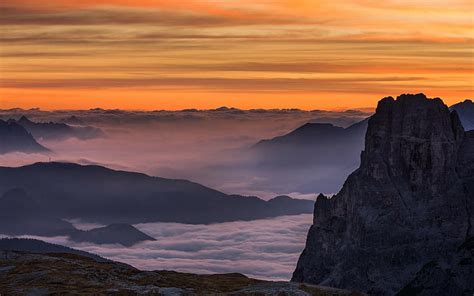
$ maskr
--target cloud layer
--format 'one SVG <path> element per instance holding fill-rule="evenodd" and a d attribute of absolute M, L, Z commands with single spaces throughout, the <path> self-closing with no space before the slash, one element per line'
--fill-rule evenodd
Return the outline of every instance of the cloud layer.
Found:
<path fill-rule="evenodd" d="M 172 270 L 197 273 L 218 273 L 239 272 L 255 278 L 274 280 L 289 280 L 294 269 L 299 255 L 304 247 L 307 232 L 312 222 L 312 215 L 305 214 L 244 222 L 235 222 L 207 225 L 192 225 L 173 223 L 160 223 L 138 224 L 137 228 L 158 240 L 158 241 L 141 243 L 129 248 L 125 248 L 117 245 L 96 245 L 85 243 L 72 243 L 64 237 L 46 238 L 38 238 L 46 241 L 68 246 L 100 255 L 110 259 L 127 263 L 141 269 L 150 270 Z M 92 225 L 85 225 L 89 229 Z"/>

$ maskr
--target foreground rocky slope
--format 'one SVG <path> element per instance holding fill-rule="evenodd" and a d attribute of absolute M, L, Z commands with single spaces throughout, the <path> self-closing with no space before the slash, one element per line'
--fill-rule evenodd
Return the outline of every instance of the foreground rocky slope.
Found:
<path fill-rule="evenodd" d="M 315 205 L 314 222 L 309 231 L 306 245 L 293 276 L 293 281 L 311 283 L 343 288 L 356 289 L 376 295 L 392 294 L 419 295 L 472 295 L 474 288 L 473 245 L 474 175 L 474 148 L 473 133 L 464 131 L 456 113 L 451 113 L 440 99 L 427 99 L 423 94 L 415 95 L 402 95 L 395 100 L 390 97 L 380 101 L 375 115 L 370 119 L 360 168 L 349 176 L 340 192 L 330 199 L 320 194 Z"/>
<path fill-rule="evenodd" d="M 125 264 L 114 262 L 99 262 L 93 259 L 75 254 L 57 253 L 41 254 L 12 251 L 0 251 L 0 294 L 5 295 L 146 295 L 318 295 L 322 296 L 327 295 L 337 296 L 348 295 L 355 296 L 359 294 L 337 289 L 286 282 L 267 282 L 249 278 L 239 274 L 196 275 L 169 271 L 141 271 Z"/>

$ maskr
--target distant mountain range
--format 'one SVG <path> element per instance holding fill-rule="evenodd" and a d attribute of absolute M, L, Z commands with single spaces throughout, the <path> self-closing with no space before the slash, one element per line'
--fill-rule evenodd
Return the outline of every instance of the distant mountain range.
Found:
<path fill-rule="evenodd" d="M 457 113 L 465 130 L 473 130 L 474 128 L 474 104 L 472 100 L 466 100 L 464 101 L 456 104 L 450 107 L 451 110 L 455 110 Z"/>
<path fill-rule="evenodd" d="M 87 126 L 71 126 L 67 124 L 63 123 L 49 122 L 44 123 L 40 122 L 34 122 L 30 120 L 25 116 L 23 116 L 18 120 L 16 121 L 12 119 L 9 120 L 9 122 L 15 122 L 25 128 L 29 132 L 37 139 L 52 140 L 61 140 L 69 138 L 76 138 L 84 140 L 102 137 L 104 136 L 104 132 L 98 128 Z"/>
<path fill-rule="evenodd" d="M 91 139 L 105 136 L 104 132 L 98 128 L 86 126 L 71 126 L 64 123 L 56 123 L 52 122 L 44 123 L 37 123 L 30 120 L 23 115 L 19 120 L 10 119 L 6 121 L 0 119 L 0 154 L 13 152 L 34 153 L 46 153 L 51 151 L 37 142 L 38 139 L 47 140 L 63 140 L 69 138 L 77 138 L 83 140 Z"/>
<path fill-rule="evenodd" d="M 14 122 L 9 121 L 7 122 L 0 119 L 0 154 L 3 154 L 11 152 L 38 153 L 42 153 L 49 152 L 49 149 L 39 144 L 29 132 L 22 126 Z"/>
<path fill-rule="evenodd" d="M 312 212 L 314 201 L 293 199 L 288 197 L 278 197 L 267 202 L 256 197 L 229 195 L 186 180 L 174 180 L 148 176 L 144 174 L 112 170 L 98 166 L 85 166 L 69 163 L 53 163 L 40 163 L 16 168 L 0 167 L 0 194 L 4 194 L 3 201 L 11 194 L 21 196 L 26 201 L 17 205 L 11 205 L 7 214 L 20 217 L 19 213 L 32 212 L 31 221 L 35 221 L 38 214 L 59 219 L 80 218 L 86 221 L 107 224 L 115 223 L 174 222 L 202 224 L 241 220 L 248 220 Z M 6 206 L 9 202 L 0 206 Z"/>

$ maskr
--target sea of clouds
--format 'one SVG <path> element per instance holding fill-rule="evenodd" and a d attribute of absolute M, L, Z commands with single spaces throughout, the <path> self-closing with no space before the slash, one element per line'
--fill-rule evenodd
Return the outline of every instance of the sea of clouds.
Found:
<path fill-rule="evenodd" d="M 94 253 L 112 260 L 123 262 L 144 270 L 171 270 L 195 273 L 225 273 L 238 272 L 254 278 L 270 280 L 289 280 L 296 266 L 298 258 L 304 247 L 307 232 L 312 222 L 312 215 L 306 214 L 249 221 L 242 221 L 204 225 L 193 225 L 177 223 L 150 223 L 134 225 L 140 230 L 157 240 L 139 243 L 131 247 L 124 247 L 120 245 L 97 245 L 89 243 L 76 243 L 71 241 L 66 237 L 48 237 L 26 236 L 21 237 L 34 238 Z M 82 229 L 88 229 L 100 226 L 95 224 L 88 224 L 74 221 L 75 226 Z"/>

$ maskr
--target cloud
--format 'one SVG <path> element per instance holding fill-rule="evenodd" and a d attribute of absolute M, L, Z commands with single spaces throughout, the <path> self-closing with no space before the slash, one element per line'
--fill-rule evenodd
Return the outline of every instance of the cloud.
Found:
<path fill-rule="evenodd" d="M 65 245 L 100 255 L 110 259 L 127 263 L 141 269 L 150 270 L 173 270 L 185 272 L 204 273 L 218 273 L 239 272 L 255 278 L 274 280 L 289 280 L 294 269 L 298 258 L 304 247 L 307 232 L 312 222 L 312 215 L 304 215 L 288 216 L 244 222 L 235 222 L 205 225 L 191 225 L 175 223 L 151 223 L 134 225 L 139 229 L 157 239 L 157 241 L 141 243 L 127 249 L 118 245 L 95 245 L 87 243 L 74 243 L 63 237 L 47 238 L 39 237 L 39 239 L 54 243 Z M 91 228 L 88 224 L 84 226 L 79 222 L 78 227 Z"/>
<path fill-rule="evenodd" d="M 245 26 L 263 24 L 295 24 L 310 23 L 309 19 L 305 18 L 290 18 L 283 15 L 277 15 L 262 11 L 243 10 L 235 11 L 231 14 L 208 11 L 183 9 L 170 9 L 165 6 L 148 8 L 115 6 L 92 7 L 63 10 L 40 10 L 22 7 L 5 5 L 1 8 L 0 24 L 7 25 L 41 25 L 45 26 L 72 25 L 83 25 L 87 26 L 96 25 L 120 25 L 143 24 L 177 27 L 188 26 L 192 27 L 241 26 Z M 315 24 L 314 19 L 311 23 Z"/>
<path fill-rule="evenodd" d="M 363 93 L 380 92 L 392 88 L 396 89 L 404 87 L 398 83 L 420 81 L 426 80 L 422 77 L 411 77 L 389 76 L 387 77 L 335 78 L 330 79 L 328 78 L 266 78 L 262 79 L 202 78 L 119 78 L 115 79 L 111 78 L 83 79 L 16 79 L 6 78 L 2 80 L 2 86 L 8 88 L 72 88 L 91 89 L 124 88 L 179 89 L 215 91 L 220 92 L 230 91 L 235 92 L 307 92 L 313 90 L 317 87 L 319 91 L 359 92 Z M 432 87 L 439 88 L 443 88 L 443 85 Z M 387 83 L 386 85 L 380 83 Z"/>

